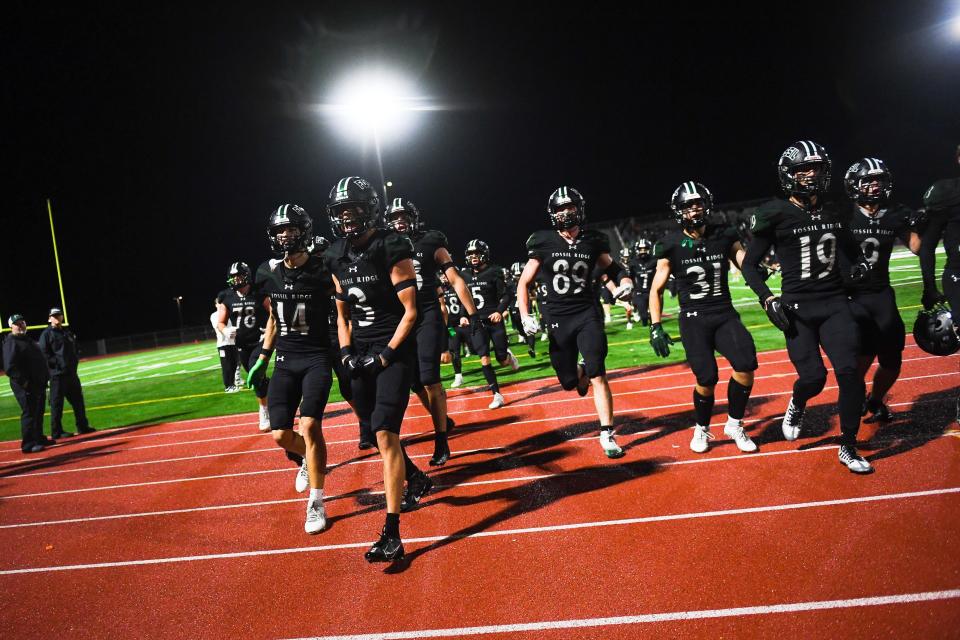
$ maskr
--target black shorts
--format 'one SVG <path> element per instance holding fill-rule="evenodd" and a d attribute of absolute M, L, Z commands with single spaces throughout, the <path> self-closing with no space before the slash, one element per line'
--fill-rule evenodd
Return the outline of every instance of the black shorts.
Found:
<path fill-rule="evenodd" d="M 413 372 L 416 365 L 416 355 L 414 345 L 408 341 L 395 351 L 393 362 L 376 376 L 365 376 L 351 380 L 354 408 L 362 425 L 369 423 L 371 433 L 385 430 L 399 435 L 403 418 L 409 401 Z M 380 354 L 385 344 L 361 344 L 354 345 L 356 355 Z"/>
<path fill-rule="evenodd" d="M 448 327 L 448 347 L 454 357 L 460 357 L 462 348 L 471 345 L 470 331 L 470 327 L 453 326 L 455 327 Z M 450 333 L 450 329 L 453 329 L 453 334 Z"/>
<path fill-rule="evenodd" d="M 509 312 L 512 328 L 517 331 L 520 336 L 527 336 L 522 326 L 521 316 L 519 308 L 515 307 L 510 307 Z"/>
<path fill-rule="evenodd" d="M 292 429 L 295 415 L 299 405 L 301 416 L 321 419 L 327 403 L 332 382 L 330 357 L 329 353 L 323 351 L 310 354 L 302 354 L 277 351 L 273 376 L 269 385 L 267 398 L 271 429 Z"/>
<path fill-rule="evenodd" d="M 505 361 L 508 356 L 508 339 L 506 333 L 506 329 L 503 322 L 496 323 L 492 323 L 485 319 L 483 322 L 490 339 L 489 341 L 483 340 L 481 335 L 471 336 L 472 351 L 477 355 L 482 357 L 490 355 L 490 342 L 492 342 L 496 359 L 501 362 Z"/>
<path fill-rule="evenodd" d="M 877 357 L 879 364 L 885 368 L 899 371 L 902 361 L 902 354 L 905 344 L 905 327 L 898 309 L 894 290 L 890 287 L 883 291 L 877 292 L 858 292 L 852 297 L 851 308 L 859 325 L 861 334 L 861 353 L 866 356 Z"/>
<path fill-rule="evenodd" d="M 603 303 L 606 304 L 611 305 L 615 303 L 612 293 L 606 286 L 600 286 L 600 296 Z"/>
<path fill-rule="evenodd" d="M 262 349 L 262 342 L 258 342 L 251 344 L 237 346 L 239 361 L 248 373 L 257 362 Z M 254 389 L 257 398 L 267 398 L 269 380 L 266 376 L 262 376 L 260 381 Z"/>
<path fill-rule="evenodd" d="M 846 295 L 838 294 L 817 298 L 813 297 L 795 298 L 785 294 L 782 298 L 791 326 L 785 334 L 788 353 L 801 383 L 815 386 L 827 378 L 820 350 L 821 344 L 829 359 L 836 375 L 856 374 L 858 370 L 858 357 L 860 349 L 860 332 L 849 301 Z"/>
<path fill-rule="evenodd" d="M 418 317 L 418 322 L 414 329 L 414 336 L 416 347 L 417 365 L 413 370 L 413 389 L 417 390 L 440 382 L 440 356 L 445 349 L 447 332 L 444 326 L 442 316 L 438 306 L 422 310 Z"/>
<path fill-rule="evenodd" d="M 603 319 L 598 308 L 594 307 L 574 315 L 562 315 L 552 314 L 545 324 L 549 339 L 549 351 L 551 363 L 563 388 L 569 391 L 576 386 L 578 378 L 577 365 L 579 357 L 584 359 L 587 377 L 594 378 L 605 375 L 605 360 L 608 348 Z"/>
<path fill-rule="evenodd" d="M 352 400 L 352 395 L 350 379 L 344 367 L 339 349 L 339 336 L 335 326 L 329 331 L 329 342 L 331 346 L 331 361 L 332 369 L 337 379 L 338 389 L 342 398 L 347 401 Z"/>
<path fill-rule="evenodd" d="M 692 310 L 679 312 L 679 325 L 681 338 L 686 354 L 686 359 L 700 386 L 711 387 L 717 384 L 719 378 L 715 352 L 719 352 L 729 361 L 734 371 L 741 372 L 754 372 L 758 367 L 755 345 L 751 335 L 744 326 L 737 312 L 733 308 L 716 310 Z"/>
<path fill-rule="evenodd" d="M 960 314 L 960 270 L 950 269 L 944 269 L 942 274 L 941 281 L 943 292 L 954 315 Z"/>
<path fill-rule="evenodd" d="M 650 290 L 635 290 L 633 294 L 631 302 L 635 312 L 640 314 L 643 317 L 649 317 L 649 300 Z"/>

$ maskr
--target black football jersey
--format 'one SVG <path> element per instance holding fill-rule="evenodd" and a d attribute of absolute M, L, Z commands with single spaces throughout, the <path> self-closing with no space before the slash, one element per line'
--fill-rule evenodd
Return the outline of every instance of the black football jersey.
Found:
<path fill-rule="evenodd" d="M 542 301 L 549 305 L 551 314 L 572 315 L 598 306 L 596 282 L 591 276 L 601 254 L 610 252 L 609 239 L 604 233 L 586 228 L 580 232 L 571 244 L 555 230 L 546 230 L 534 232 L 527 241 L 528 256 L 541 261 L 539 279 L 545 285 L 546 293 Z"/>
<path fill-rule="evenodd" d="M 468 266 L 461 274 L 467 285 L 479 313 L 485 318 L 494 312 L 502 309 L 501 302 L 505 302 L 506 288 L 502 269 L 499 265 L 489 264 L 478 271 Z"/>
<path fill-rule="evenodd" d="M 269 298 L 276 325 L 276 350 L 297 353 L 312 353 L 329 349 L 329 331 L 330 295 L 333 285 L 329 272 L 320 257 L 310 256 L 302 266 L 293 269 L 287 268 L 282 259 L 270 260 L 258 268 L 256 282 L 258 291 Z"/>
<path fill-rule="evenodd" d="M 226 306 L 229 314 L 228 324 L 237 328 L 235 340 L 236 346 L 247 346 L 255 344 L 262 339 L 264 329 L 267 323 L 268 313 L 263 303 L 265 297 L 263 292 L 252 286 L 246 295 L 232 289 L 224 289 L 217 298 L 218 302 Z"/>
<path fill-rule="evenodd" d="M 410 239 L 414 247 L 413 265 L 417 275 L 417 293 L 418 307 L 422 309 L 433 308 L 438 305 L 438 298 L 435 293 L 439 284 L 436 274 L 440 266 L 435 259 L 436 251 L 440 248 L 449 249 L 447 238 L 442 232 L 434 230 L 427 230 L 411 234 Z"/>
<path fill-rule="evenodd" d="M 929 225 L 943 226 L 942 237 L 947 259 L 945 269 L 960 270 L 960 178 L 939 180 L 926 191 L 923 197 L 923 202 L 929 216 Z"/>
<path fill-rule="evenodd" d="M 413 258 L 414 248 L 409 238 L 390 230 L 378 229 L 363 248 L 354 248 L 347 239 L 339 239 L 324 253 L 328 268 L 339 280 L 342 291 L 348 296 L 351 313 L 352 334 L 354 342 L 368 344 L 385 344 L 392 338 L 405 310 L 391 281 L 390 272 L 393 266 L 403 260 Z"/>
<path fill-rule="evenodd" d="M 460 319 L 465 316 L 465 310 L 461 302 L 457 293 L 453 287 L 446 285 L 442 287 L 444 299 L 447 308 L 448 316 L 448 320 L 447 324 L 454 327 L 459 326 Z"/>
<path fill-rule="evenodd" d="M 672 232 L 656 243 L 653 254 L 654 260 L 669 259 L 671 271 L 676 279 L 680 308 L 684 310 L 709 309 L 726 309 L 732 306 L 728 284 L 729 260 L 734 244 L 740 240 L 735 228 L 721 225 L 707 225 L 703 237 L 694 239 L 679 231 Z"/>
<path fill-rule="evenodd" d="M 786 200 L 775 199 L 762 204 L 751 218 L 751 231 L 755 237 L 766 237 L 771 241 L 782 271 L 781 292 L 789 294 L 807 295 L 820 293 L 827 294 L 842 292 L 843 284 L 838 258 L 840 252 L 846 254 L 852 262 L 859 260 L 859 248 L 835 208 L 828 204 L 816 211 L 807 211 Z"/>
<path fill-rule="evenodd" d="M 910 230 L 907 220 L 911 213 L 906 207 L 895 205 L 879 209 L 873 216 L 865 212 L 855 203 L 847 222 L 850 230 L 866 258 L 872 265 L 870 276 L 865 282 L 852 286 L 856 291 L 880 292 L 889 286 L 889 263 L 895 240 L 900 239 L 905 244 L 909 242 Z M 848 261 L 843 261 L 846 266 Z"/>
<path fill-rule="evenodd" d="M 645 259 L 632 258 L 627 265 L 628 272 L 633 280 L 635 288 L 642 291 L 649 291 L 656 271 L 656 267 L 657 259 L 652 255 Z"/>

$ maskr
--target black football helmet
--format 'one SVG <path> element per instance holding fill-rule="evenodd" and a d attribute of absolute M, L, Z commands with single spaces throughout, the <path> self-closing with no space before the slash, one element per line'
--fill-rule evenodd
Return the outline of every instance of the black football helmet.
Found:
<path fill-rule="evenodd" d="M 295 204 L 283 204 L 271 213 L 268 223 L 268 238 L 272 250 L 279 255 L 296 253 L 306 251 L 313 240 L 313 232 L 312 219 L 303 208 Z M 287 227 L 294 227 L 299 230 L 295 238 L 286 233 L 284 238 L 279 237 Z"/>
<path fill-rule="evenodd" d="M 228 270 L 227 285 L 234 289 L 238 289 L 250 283 L 252 279 L 252 273 L 249 266 L 243 262 L 233 262 Z"/>
<path fill-rule="evenodd" d="M 368 181 L 360 177 L 352 176 L 341 179 L 330 191 L 327 207 L 329 222 L 333 235 L 339 238 L 350 238 L 360 236 L 369 229 L 377 227 L 380 223 L 381 203 L 378 193 Z"/>
<path fill-rule="evenodd" d="M 891 173 L 883 161 L 876 158 L 864 158 L 851 165 L 845 174 L 844 185 L 848 196 L 859 204 L 873 204 L 888 200 L 892 194 L 893 182 Z"/>
<path fill-rule="evenodd" d="M 418 208 L 413 202 L 405 198 L 399 197 L 394 197 L 388 207 L 384 217 L 386 226 L 402 234 L 410 234 L 418 231 L 422 229 L 422 222 Z"/>
<path fill-rule="evenodd" d="M 515 280 L 519 280 L 520 277 L 524 269 L 525 264 L 521 262 L 515 262 L 511 265 L 510 272 Z"/>
<path fill-rule="evenodd" d="M 913 334 L 917 344 L 921 349 L 933 355 L 943 356 L 952 355 L 960 349 L 960 338 L 957 333 L 957 328 L 952 319 L 952 315 L 949 309 L 941 304 L 930 310 L 921 310 L 918 315 L 913 328 Z"/>
<path fill-rule="evenodd" d="M 673 193 L 671 197 L 670 206 L 678 223 L 683 229 L 690 230 L 696 229 L 705 225 L 712 211 L 713 201 L 712 193 L 701 183 L 689 181 L 680 185 Z M 687 214 L 687 210 L 699 204 L 700 208 L 699 212 L 694 211 L 692 216 Z"/>
<path fill-rule="evenodd" d="M 649 257 L 652 251 L 652 244 L 647 238 L 643 238 L 634 243 L 634 253 L 638 258 L 643 259 Z"/>
<path fill-rule="evenodd" d="M 489 263 L 490 259 L 490 253 L 489 246 L 484 241 L 477 239 L 473 239 L 468 242 L 465 251 L 465 260 L 468 266 L 475 268 L 482 265 Z M 477 260 L 471 260 L 471 257 L 475 257 Z"/>
<path fill-rule="evenodd" d="M 783 152 L 778 163 L 778 174 L 781 187 L 785 194 L 792 196 L 804 197 L 825 195 L 829 189 L 831 178 L 831 161 L 824 147 L 812 140 L 802 140 L 794 143 Z M 812 176 L 799 178 L 795 175 L 800 170 L 816 169 L 816 173 Z"/>
<path fill-rule="evenodd" d="M 331 242 L 325 237 L 321 235 L 318 235 L 314 237 L 312 245 L 310 248 L 310 253 L 316 256 L 320 256 L 331 246 Z"/>
<path fill-rule="evenodd" d="M 625 264 L 629 260 L 631 256 L 631 252 L 628 247 L 624 246 L 620 251 L 620 255 L 621 261 Z"/>
<path fill-rule="evenodd" d="M 551 225 L 554 229 L 561 230 L 583 225 L 586 221 L 585 200 L 577 190 L 570 187 L 563 186 L 556 189 L 550 196 L 548 200 L 548 215 Z M 575 212 L 559 213 L 557 212 L 571 204 L 575 206 Z"/>

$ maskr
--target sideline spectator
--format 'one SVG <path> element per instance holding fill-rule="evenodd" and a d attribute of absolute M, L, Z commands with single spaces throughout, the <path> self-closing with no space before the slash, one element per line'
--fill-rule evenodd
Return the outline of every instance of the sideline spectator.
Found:
<path fill-rule="evenodd" d="M 223 306 L 222 301 L 225 290 L 215 298 L 215 310 L 211 315 L 210 319 L 216 335 L 216 344 L 219 356 L 225 393 L 234 393 L 242 390 L 243 381 L 239 369 L 238 351 L 235 342 L 236 328 L 228 324 L 223 332 L 219 327 L 220 306 Z"/>
<path fill-rule="evenodd" d="M 51 308 L 48 319 L 49 325 L 42 333 L 39 340 L 39 345 L 49 368 L 50 382 L 51 436 L 55 439 L 74 436 L 74 434 L 63 430 L 62 422 L 64 398 L 69 402 L 74 412 L 77 432 L 81 434 L 91 433 L 95 431 L 89 424 L 86 414 L 83 393 L 78 373 L 78 357 L 75 335 L 63 326 L 63 312 L 58 308 Z"/>
<path fill-rule="evenodd" d="M 4 369 L 9 380 L 11 388 L 21 408 L 21 449 L 23 453 L 35 453 L 43 451 L 46 444 L 53 444 L 54 440 L 48 440 L 43 433 L 43 420 L 48 372 L 45 360 L 37 343 L 27 336 L 26 322 L 21 314 L 14 314 L 7 320 L 12 334 L 4 343 L 2 349 Z"/>

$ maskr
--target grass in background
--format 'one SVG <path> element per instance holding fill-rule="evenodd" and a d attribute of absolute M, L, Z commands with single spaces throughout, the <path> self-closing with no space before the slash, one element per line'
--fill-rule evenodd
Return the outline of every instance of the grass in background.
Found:
<path fill-rule="evenodd" d="M 130 426 L 256 411 L 256 401 L 251 390 L 229 395 L 223 392 L 218 356 L 215 343 L 211 341 L 81 362 L 80 371 L 90 424 L 99 429 Z M 667 359 L 657 359 L 649 345 L 649 330 L 638 323 L 629 332 L 625 327 L 623 308 L 614 307 L 612 323 L 607 325 L 609 348 L 607 369 L 655 366 L 683 362 L 685 358 L 676 322 L 677 301 L 665 293 L 665 328 L 677 342 Z M 731 294 L 743 321 L 754 337 L 758 351 L 784 348 L 784 336 L 770 324 L 754 295 L 739 278 L 731 277 Z M 891 261 L 891 277 L 905 323 L 910 332 L 919 304 L 921 289 L 919 268 L 914 257 Z M 520 360 L 521 371 L 497 370 L 501 383 L 545 377 L 555 380 L 547 355 L 547 343 L 537 341 L 537 359 L 527 357 L 525 344 L 516 343 L 516 332 L 510 331 L 511 348 Z M 20 439 L 19 408 L 5 379 L 0 389 L 0 440 Z M 478 358 L 470 357 L 463 361 L 464 388 L 485 386 Z M 73 413 L 65 404 L 64 429 L 75 432 Z M 448 387 L 453 375 L 452 366 L 446 364 L 442 369 L 444 385 Z M 341 399 L 335 383 L 330 398 L 331 403 Z M 779 286 L 779 279 L 775 276 L 769 284 L 775 291 Z M 49 412 L 45 420 L 45 432 L 49 434 Z"/>

